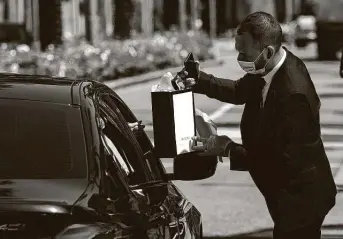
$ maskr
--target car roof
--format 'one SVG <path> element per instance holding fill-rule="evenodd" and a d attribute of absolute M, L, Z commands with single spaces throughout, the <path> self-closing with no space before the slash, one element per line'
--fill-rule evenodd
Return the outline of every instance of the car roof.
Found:
<path fill-rule="evenodd" d="M 18 99 L 27 100 L 48 102 L 62 104 L 73 104 L 74 101 L 79 103 L 79 99 L 75 99 L 75 97 L 80 97 L 79 92 L 80 83 L 86 80 L 55 77 L 36 75 L 17 74 L 9 73 L 0 73 L 0 98 L 4 99 Z M 77 90 L 77 93 L 74 91 Z"/>

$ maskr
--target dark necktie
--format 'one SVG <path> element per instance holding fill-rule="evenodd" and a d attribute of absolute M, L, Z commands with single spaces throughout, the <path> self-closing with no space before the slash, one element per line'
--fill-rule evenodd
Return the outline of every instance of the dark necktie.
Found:
<path fill-rule="evenodd" d="M 266 83 L 264 79 L 265 78 L 259 78 L 258 81 L 258 93 L 257 91 L 259 106 L 260 109 L 263 108 L 263 95 L 262 93 Z"/>
<path fill-rule="evenodd" d="M 266 83 L 264 79 L 265 78 L 258 78 L 257 81 L 258 81 L 257 85 L 256 94 L 256 113 L 257 121 L 256 119 L 257 127 L 258 128 L 259 128 L 261 117 L 262 119 L 263 107 L 263 96 L 262 92 L 264 87 Z"/>

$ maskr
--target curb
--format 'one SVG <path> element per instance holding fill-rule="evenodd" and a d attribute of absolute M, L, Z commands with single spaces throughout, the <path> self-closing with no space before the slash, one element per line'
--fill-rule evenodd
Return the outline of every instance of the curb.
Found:
<path fill-rule="evenodd" d="M 180 68 L 182 67 L 169 67 L 171 68 L 167 68 L 135 76 L 122 78 L 115 80 L 105 81 L 104 83 L 110 88 L 115 90 L 135 85 L 148 82 L 153 80 L 158 79 L 164 74 L 167 72 L 172 72 L 170 73 L 175 74 L 182 69 Z M 218 66 L 223 65 L 224 61 L 216 59 L 213 59 L 201 62 L 200 62 L 202 67 L 204 68 Z"/>

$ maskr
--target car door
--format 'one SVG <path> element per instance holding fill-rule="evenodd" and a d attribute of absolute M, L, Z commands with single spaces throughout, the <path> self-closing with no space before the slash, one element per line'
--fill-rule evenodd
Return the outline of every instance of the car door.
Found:
<path fill-rule="evenodd" d="M 172 235 L 178 235 L 178 238 L 201 238 L 202 231 L 201 216 L 198 210 L 194 207 L 171 181 L 169 181 L 164 167 L 160 159 L 154 156 L 154 149 L 152 144 L 146 133 L 143 130 L 134 134 L 135 139 L 143 156 L 141 158 L 146 164 L 150 174 L 154 176 L 154 180 L 162 180 L 168 183 L 168 196 L 163 205 L 170 215 L 170 220 L 169 225 Z M 124 118 L 125 121 L 130 123 L 137 122 L 137 119 L 132 112 L 122 100 L 114 93 L 108 93 L 106 97 L 108 104 L 117 109 Z"/>
<path fill-rule="evenodd" d="M 144 204 L 149 209 L 140 212 L 148 217 L 144 223 L 149 225 L 145 226 L 146 238 L 174 238 L 178 235 L 177 228 L 170 227 L 170 214 L 167 208 L 163 205 L 156 207 L 149 206 L 147 202 L 147 197 L 141 187 L 141 185 L 148 184 L 152 184 L 162 180 L 158 180 L 157 171 L 151 169 L 144 159 L 148 155 L 143 155 L 140 149 L 139 145 L 127 123 L 116 106 L 112 104 L 108 101 L 108 94 L 102 93 L 97 96 L 100 107 L 100 116 L 102 121 L 99 125 L 103 124 L 103 133 L 101 136 L 105 149 L 113 156 L 113 161 L 120 169 L 120 174 L 136 198 L 138 206 L 135 210 L 140 210 Z"/>

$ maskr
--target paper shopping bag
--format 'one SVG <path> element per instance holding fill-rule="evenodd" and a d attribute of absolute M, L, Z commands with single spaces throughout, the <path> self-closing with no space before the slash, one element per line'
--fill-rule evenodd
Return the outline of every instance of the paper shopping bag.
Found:
<path fill-rule="evenodd" d="M 155 151 L 157 156 L 161 158 L 173 158 L 178 155 L 191 152 L 191 138 L 196 135 L 194 100 L 194 96 L 192 90 L 186 89 L 188 90 L 169 91 L 151 92 L 154 137 Z"/>

